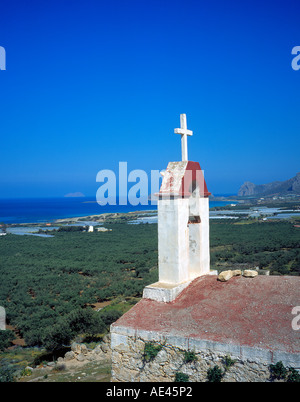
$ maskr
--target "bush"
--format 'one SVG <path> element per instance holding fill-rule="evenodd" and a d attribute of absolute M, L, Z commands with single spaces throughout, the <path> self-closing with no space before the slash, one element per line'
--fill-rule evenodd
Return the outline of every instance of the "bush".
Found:
<path fill-rule="evenodd" d="M 284 366 L 281 360 L 274 365 L 272 363 L 269 367 L 270 372 L 271 374 L 271 378 L 272 380 L 277 379 L 285 379 L 285 378 L 287 374 L 287 370 Z"/>
<path fill-rule="evenodd" d="M 287 377 L 287 382 L 300 382 L 300 375 L 298 371 L 293 368 L 290 367 L 289 370 Z"/>
<path fill-rule="evenodd" d="M 15 369 L 9 366 L 0 366 L 0 383 L 3 382 L 14 382 L 15 380 L 14 376 L 15 370 Z"/>
<path fill-rule="evenodd" d="M 187 363 L 195 361 L 197 361 L 197 359 L 196 355 L 194 351 L 184 351 L 184 362 Z"/>
<path fill-rule="evenodd" d="M 118 310 L 114 310 L 110 309 L 112 310 L 108 310 L 101 312 L 100 313 L 101 318 L 106 326 L 110 326 L 113 322 L 117 321 L 122 315 L 122 312 Z"/>
<path fill-rule="evenodd" d="M 58 229 L 56 230 L 59 232 L 80 232 L 86 229 L 86 227 L 80 226 L 62 226 Z"/>
<path fill-rule="evenodd" d="M 99 314 L 88 307 L 87 309 L 78 309 L 74 311 L 67 315 L 66 319 L 66 323 L 70 328 L 74 335 L 86 333 L 90 335 L 94 335 L 101 332 L 105 330 L 104 324 Z"/>
<path fill-rule="evenodd" d="M 269 367 L 270 373 L 270 379 L 273 380 L 277 379 L 278 380 L 284 380 L 288 382 L 300 382 L 300 375 L 298 371 L 291 367 L 286 368 L 283 364 L 281 360 L 274 365 L 272 363 Z"/>
<path fill-rule="evenodd" d="M 11 345 L 11 341 L 15 339 L 15 335 L 14 335 L 13 331 L 9 330 L 0 330 L 0 351 L 2 351 Z"/>
<path fill-rule="evenodd" d="M 214 367 L 209 369 L 207 372 L 207 377 L 209 382 L 220 382 L 223 376 L 223 373 L 221 369 L 216 365 Z"/>
<path fill-rule="evenodd" d="M 43 344 L 47 351 L 55 351 L 62 348 L 64 345 L 68 345 L 70 342 L 72 338 L 72 333 L 69 327 L 62 324 L 57 324 L 52 327 L 48 328 L 49 329 L 45 331 L 45 335 L 43 340 Z"/>
<path fill-rule="evenodd" d="M 32 370 L 28 368 L 25 368 L 21 371 L 20 376 L 22 377 L 31 376 L 32 374 Z"/>
<path fill-rule="evenodd" d="M 226 371 L 237 361 L 233 359 L 228 355 L 226 355 L 223 359 L 223 364 L 225 368 L 225 372 Z"/>
<path fill-rule="evenodd" d="M 146 362 L 149 362 L 153 360 L 162 348 L 163 346 L 159 344 L 159 345 L 156 346 L 151 342 L 145 344 L 144 353 L 143 357 Z"/>
<path fill-rule="evenodd" d="M 99 314 L 91 309 L 79 309 L 73 311 L 70 313 L 56 324 L 47 330 L 43 339 L 43 344 L 47 350 L 52 351 L 57 350 L 69 344 L 72 339 L 77 335 L 82 334 L 94 335 L 98 333 L 102 333 L 106 327 Z"/>
<path fill-rule="evenodd" d="M 189 382 L 189 376 L 187 374 L 180 372 L 176 372 L 175 377 L 175 382 Z"/>

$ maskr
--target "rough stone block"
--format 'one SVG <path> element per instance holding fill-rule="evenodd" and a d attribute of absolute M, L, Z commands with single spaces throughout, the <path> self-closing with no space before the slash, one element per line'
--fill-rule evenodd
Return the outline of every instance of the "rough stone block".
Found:
<path fill-rule="evenodd" d="M 243 275 L 245 277 L 250 277 L 252 278 L 257 276 L 258 274 L 259 273 L 255 270 L 244 270 Z"/>
<path fill-rule="evenodd" d="M 232 270 L 228 270 L 226 271 L 222 271 L 218 276 L 218 280 L 223 282 L 227 281 L 232 278 L 233 274 L 233 271 Z"/>

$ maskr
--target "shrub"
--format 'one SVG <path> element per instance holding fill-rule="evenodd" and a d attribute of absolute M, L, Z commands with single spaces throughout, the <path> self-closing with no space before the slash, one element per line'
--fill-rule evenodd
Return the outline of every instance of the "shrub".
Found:
<path fill-rule="evenodd" d="M 105 330 L 103 322 L 99 314 L 88 307 L 87 309 L 81 309 L 75 310 L 68 314 L 66 318 L 66 323 L 67 325 L 75 335 L 79 334 L 86 333 L 93 335 L 101 332 Z"/>
<path fill-rule="evenodd" d="M 184 362 L 186 363 L 193 362 L 197 361 L 197 359 L 196 355 L 194 351 L 184 351 Z"/>
<path fill-rule="evenodd" d="M 173 381 L 178 382 L 189 382 L 189 376 L 187 374 L 180 372 L 176 372 L 175 376 L 175 380 Z"/>
<path fill-rule="evenodd" d="M 94 311 L 90 309 L 77 309 L 70 313 L 56 324 L 46 329 L 43 344 L 47 350 L 52 351 L 57 350 L 70 343 L 71 339 L 80 334 L 85 334 L 94 335 L 103 332 L 105 329 L 105 325 L 102 320 L 99 314 Z"/>
<path fill-rule="evenodd" d="M 15 339 L 15 335 L 14 335 L 13 331 L 9 330 L 0 330 L 0 351 L 2 351 L 11 345 L 11 341 Z"/>
<path fill-rule="evenodd" d="M 270 372 L 272 381 L 273 380 L 276 379 L 285 379 L 285 378 L 287 374 L 287 370 L 284 366 L 281 360 L 274 365 L 272 363 L 269 367 Z"/>
<path fill-rule="evenodd" d="M 150 343 L 146 343 L 144 349 L 144 354 L 143 356 L 145 361 L 148 362 L 153 361 L 156 356 L 162 348 L 163 346 L 159 344 L 156 347 L 153 342 L 148 342 Z"/>
<path fill-rule="evenodd" d="M 270 379 L 273 380 L 277 379 L 280 380 L 280 379 L 284 380 L 288 382 L 300 382 L 300 375 L 298 371 L 291 367 L 286 368 L 283 364 L 281 360 L 274 365 L 272 363 L 269 367 L 270 373 Z"/>
<path fill-rule="evenodd" d="M 20 376 L 24 377 L 27 376 L 31 376 L 32 374 L 32 370 L 28 368 L 25 368 L 21 371 Z"/>
<path fill-rule="evenodd" d="M 45 347 L 48 351 L 55 351 L 61 348 L 65 345 L 69 344 L 72 338 L 72 331 L 68 327 L 61 324 L 57 324 L 45 330 L 45 337 L 44 335 L 43 343 Z"/>
<path fill-rule="evenodd" d="M 289 371 L 287 377 L 287 382 L 300 382 L 300 375 L 298 371 L 291 367 L 290 366 Z"/>
<path fill-rule="evenodd" d="M 214 367 L 209 369 L 207 372 L 207 377 L 209 382 L 220 382 L 223 376 L 223 372 L 222 372 L 221 368 L 219 368 L 216 364 Z"/>
<path fill-rule="evenodd" d="M 0 366 L 0 383 L 3 382 L 14 382 L 15 380 L 14 376 L 15 372 L 15 368 L 6 365 L 4 366 Z"/>
<path fill-rule="evenodd" d="M 99 313 L 101 317 L 101 318 L 106 326 L 110 326 L 113 322 L 117 321 L 122 315 L 122 312 L 118 310 L 107 310 Z"/>
<path fill-rule="evenodd" d="M 226 355 L 223 359 L 223 364 L 225 368 L 225 372 L 226 371 L 237 361 L 233 359 L 228 355 Z"/>

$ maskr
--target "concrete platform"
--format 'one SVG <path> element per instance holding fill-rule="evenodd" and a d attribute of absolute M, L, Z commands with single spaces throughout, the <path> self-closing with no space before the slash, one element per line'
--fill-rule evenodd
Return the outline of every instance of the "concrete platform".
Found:
<path fill-rule="evenodd" d="M 300 368 L 300 330 L 292 329 L 292 320 L 296 317 L 292 313 L 293 307 L 300 305 L 300 277 L 284 276 L 258 276 L 254 278 L 234 277 L 227 282 L 219 282 L 216 275 L 208 275 L 195 279 L 173 302 L 165 303 L 147 299 L 143 299 L 111 326 L 112 340 L 112 348 L 121 343 L 129 336 L 140 337 L 150 340 L 162 340 L 185 349 L 192 349 L 203 350 L 208 347 L 235 356 L 254 356 L 268 363 L 282 361 L 296 368 Z"/>
<path fill-rule="evenodd" d="M 160 282 L 156 282 L 152 284 L 145 287 L 143 293 L 143 298 L 154 300 L 156 301 L 168 303 L 174 301 L 187 286 L 189 286 L 192 280 L 178 284 L 172 284 Z M 217 270 L 212 270 L 206 275 L 217 275 Z"/>
<path fill-rule="evenodd" d="M 167 303 L 175 300 L 179 295 L 192 281 L 188 281 L 183 283 L 176 285 L 159 282 L 154 283 L 145 287 L 143 293 L 143 298 L 144 298 Z"/>

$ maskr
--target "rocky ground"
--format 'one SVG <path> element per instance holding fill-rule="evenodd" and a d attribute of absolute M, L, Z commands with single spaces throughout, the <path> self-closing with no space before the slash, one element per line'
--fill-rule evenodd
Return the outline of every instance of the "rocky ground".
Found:
<path fill-rule="evenodd" d="M 111 379 L 111 361 L 110 338 L 108 335 L 106 338 L 93 349 L 88 348 L 85 344 L 73 343 L 70 351 L 66 353 L 64 357 L 59 357 L 56 362 L 52 362 L 40 365 L 35 368 L 29 367 L 25 368 L 24 375 L 17 381 L 22 382 L 109 382 Z"/>

